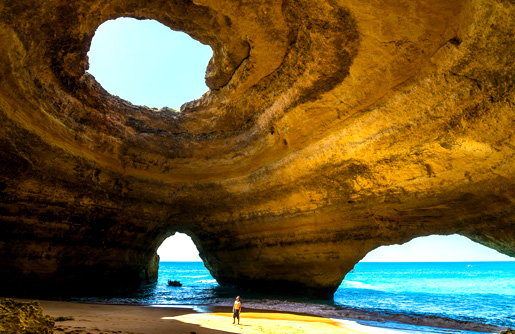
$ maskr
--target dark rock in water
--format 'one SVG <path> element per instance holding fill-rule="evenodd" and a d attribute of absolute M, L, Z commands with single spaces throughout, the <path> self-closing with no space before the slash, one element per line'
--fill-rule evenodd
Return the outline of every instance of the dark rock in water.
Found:
<path fill-rule="evenodd" d="M 168 286 L 181 287 L 182 287 L 182 283 L 180 283 L 180 281 L 175 280 L 171 281 L 173 280 L 168 280 Z"/>
<path fill-rule="evenodd" d="M 43 311 L 38 301 L 25 303 L 9 299 L 0 300 L 0 333 L 17 334 L 53 334 L 54 322 L 51 317 L 43 315 Z"/>

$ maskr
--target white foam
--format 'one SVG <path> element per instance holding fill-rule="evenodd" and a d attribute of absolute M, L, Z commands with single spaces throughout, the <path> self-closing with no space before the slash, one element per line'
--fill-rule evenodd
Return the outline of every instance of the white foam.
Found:
<path fill-rule="evenodd" d="M 384 291 L 379 288 L 375 286 L 368 284 L 363 283 L 358 281 L 345 281 L 345 279 L 342 283 L 341 287 L 351 288 L 362 289 L 375 290 L 380 291 Z"/>

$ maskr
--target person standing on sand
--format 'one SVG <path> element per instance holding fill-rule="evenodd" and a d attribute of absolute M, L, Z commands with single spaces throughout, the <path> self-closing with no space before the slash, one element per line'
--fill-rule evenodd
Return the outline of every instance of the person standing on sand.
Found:
<path fill-rule="evenodd" d="M 241 297 L 237 296 L 233 307 L 233 324 L 235 324 L 235 320 L 237 317 L 238 321 L 238 324 L 240 324 L 240 320 L 241 304 L 240 298 Z"/>

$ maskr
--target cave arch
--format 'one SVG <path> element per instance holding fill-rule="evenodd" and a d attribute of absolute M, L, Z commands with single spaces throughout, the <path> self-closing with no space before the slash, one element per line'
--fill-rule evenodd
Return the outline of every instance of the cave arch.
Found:
<path fill-rule="evenodd" d="M 499 301 L 512 297 L 512 277 L 515 266 L 515 259 L 502 254 L 458 234 L 449 235 L 433 235 L 418 237 L 404 243 L 379 247 L 371 251 L 349 272 L 336 292 L 334 298 L 335 304 L 345 309 L 370 310 L 379 310 L 387 314 L 428 314 L 445 319 L 477 322 L 499 325 L 510 322 L 511 313 L 502 306 L 498 307 Z"/>

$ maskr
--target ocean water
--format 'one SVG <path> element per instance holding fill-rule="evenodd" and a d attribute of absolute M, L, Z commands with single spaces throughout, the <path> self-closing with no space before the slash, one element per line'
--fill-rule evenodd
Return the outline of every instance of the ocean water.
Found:
<path fill-rule="evenodd" d="M 515 262 L 424 263 L 358 263 L 352 272 L 348 273 L 335 295 L 333 301 L 321 301 L 298 298 L 280 298 L 219 286 L 201 262 L 160 262 L 158 282 L 131 295 L 107 300 L 96 300 L 97 302 L 143 304 L 150 305 L 197 305 L 232 306 L 235 295 L 241 295 L 244 307 L 259 309 L 270 309 L 289 312 L 299 312 L 335 318 L 347 318 L 350 311 L 373 312 L 388 315 L 430 316 L 462 321 L 467 321 L 515 328 Z M 181 281 L 183 287 L 170 287 L 166 284 L 168 279 Z"/>
<path fill-rule="evenodd" d="M 353 272 L 348 274 L 335 295 L 335 303 L 342 306 L 377 312 L 387 312 L 391 314 L 408 314 L 444 317 L 456 320 L 470 321 L 495 325 L 515 327 L 515 262 L 481 262 L 461 263 L 359 263 Z"/>

